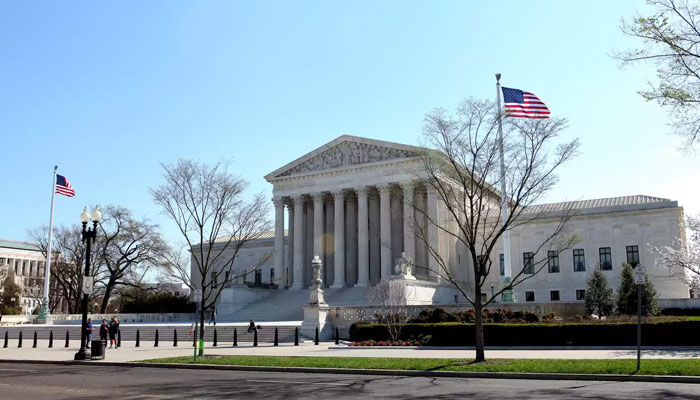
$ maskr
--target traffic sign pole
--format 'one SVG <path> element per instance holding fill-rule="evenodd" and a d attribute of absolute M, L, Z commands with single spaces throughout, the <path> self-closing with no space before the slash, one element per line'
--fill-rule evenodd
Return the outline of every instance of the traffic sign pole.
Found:
<path fill-rule="evenodd" d="M 641 266 L 637 266 L 634 271 L 634 279 L 637 286 L 638 319 L 637 330 L 637 371 L 640 371 L 641 349 L 641 331 L 642 291 L 645 285 L 646 277 L 645 272 L 645 268 Z"/>

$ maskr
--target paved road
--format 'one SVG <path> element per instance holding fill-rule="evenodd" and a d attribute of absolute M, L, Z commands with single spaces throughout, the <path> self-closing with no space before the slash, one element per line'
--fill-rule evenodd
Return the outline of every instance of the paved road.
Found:
<path fill-rule="evenodd" d="M 150 398 L 177 399 L 270 399 L 295 398 L 299 399 L 318 398 L 346 399 L 369 398 L 396 399 L 448 399 L 467 398 L 490 399 L 553 399 L 600 398 L 644 400 L 649 399 L 700 399 L 700 385 L 678 384 L 516 380 L 400 377 L 317 374 L 244 372 L 234 371 L 211 371 L 118 367 L 92 367 L 52 365 L 0 363 L 0 398 L 5 400 L 50 399 L 145 399 Z"/>

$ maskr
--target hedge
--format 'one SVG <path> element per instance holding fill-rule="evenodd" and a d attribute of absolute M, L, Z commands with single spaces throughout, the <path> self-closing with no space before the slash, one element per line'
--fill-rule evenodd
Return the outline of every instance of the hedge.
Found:
<path fill-rule="evenodd" d="M 559 324 L 484 324 L 485 345 L 491 346 L 636 346 L 636 323 L 563 323 Z M 474 324 L 456 323 L 442 323 L 422 324 L 413 323 L 404 325 L 400 339 L 416 339 L 431 336 L 426 345 L 439 346 L 474 346 Z M 700 321 L 642 323 L 642 346 L 700 346 Z M 388 340 L 388 332 L 383 324 L 355 323 L 350 328 L 350 336 L 352 341 L 371 340 Z"/>

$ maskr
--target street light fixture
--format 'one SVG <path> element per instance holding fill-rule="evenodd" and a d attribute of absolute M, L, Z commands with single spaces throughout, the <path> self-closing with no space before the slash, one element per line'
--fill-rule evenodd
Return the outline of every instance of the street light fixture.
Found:
<path fill-rule="evenodd" d="M 86 245 L 85 266 L 83 280 L 89 279 L 90 274 L 91 243 L 95 242 L 97 226 L 100 221 L 102 216 L 99 208 L 95 208 L 91 216 L 88 212 L 86 207 L 80 215 L 80 220 L 82 224 L 82 240 Z M 80 350 L 74 355 L 74 360 L 85 360 L 90 359 L 90 355 L 86 350 L 85 344 L 87 337 L 86 329 L 87 325 L 88 299 L 89 294 L 84 292 L 81 306 L 82 314 L 81 337 L 81 343 Z M 88 221 L 93 221 L 93 228 L 87 228 Z"/>

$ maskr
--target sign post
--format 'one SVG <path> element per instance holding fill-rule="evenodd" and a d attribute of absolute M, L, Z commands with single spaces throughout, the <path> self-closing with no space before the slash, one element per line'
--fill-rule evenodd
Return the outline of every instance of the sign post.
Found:
<path fill-rule="evenodd" d="M 641 329 L 642 291 L 645 285 L 646 277 L 645 272 L 646 274 L 645 268 L 641 266 L 637 266 L 634 270 L 634 280 L 637 287 L 638 319 L 637 330 L 637 371 L 641 370 L 640 369 L 641 349 Z"/>

